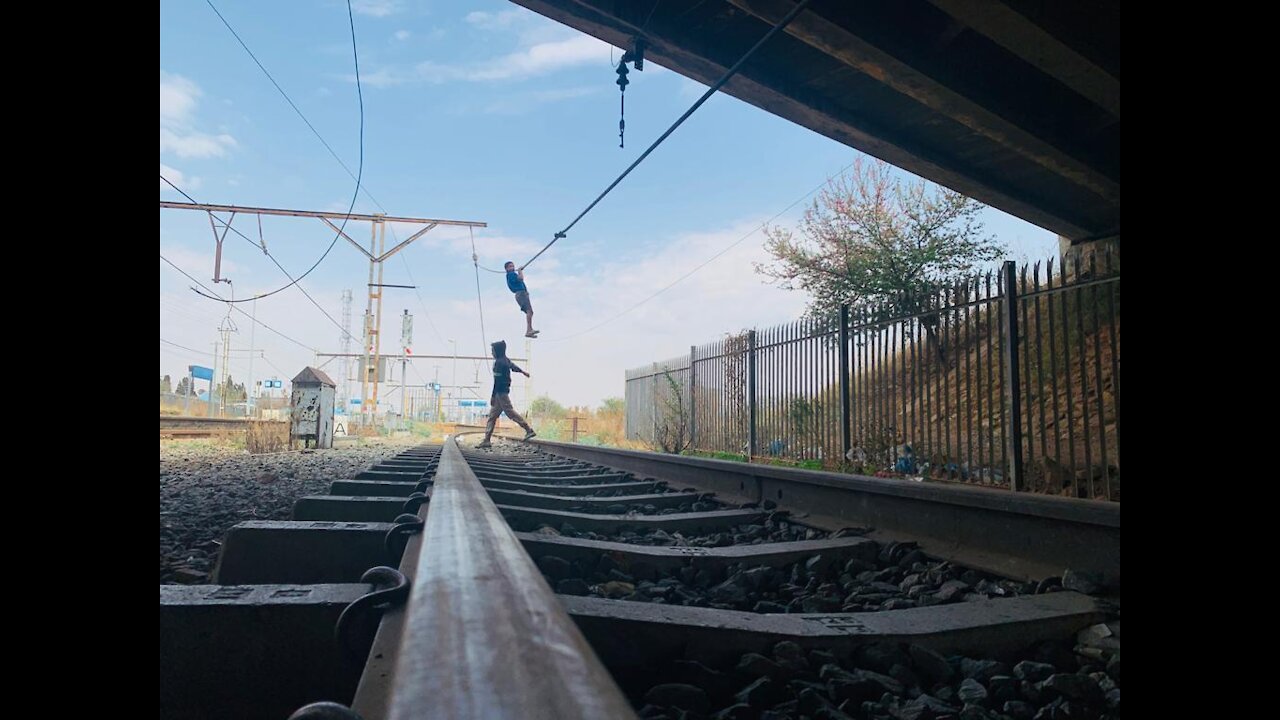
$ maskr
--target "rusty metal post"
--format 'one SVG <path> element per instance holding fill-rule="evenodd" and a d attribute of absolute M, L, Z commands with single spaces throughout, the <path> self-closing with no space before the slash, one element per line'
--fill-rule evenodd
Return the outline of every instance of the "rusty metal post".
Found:
<path fill-rule="evenodd" d="M 384 265 L 380 256 L 376 263 L 378 289 L 376 299 L 374 342 L 372 360 L 375 369 L 375 373 L 372 383 L 372 399 L 374 424 L 375 428 L 377 424 L 377 414 L 380 377 L 378 372 L 381 367 L 381 327 L 383 296 L 384 290 L 382 286 Z M 380 255 L 385 249 L 385 236 L 386 230 L 385 223 L 380 220 L 373 223 L 374 230 L 378 239 L 376 252 Z"/>
<path fill-rule="evenodd" d="M 756 386 L 756 332 L 753 328 L 748 334 L 747 380 L 748 390 L 748 428 L 747 461 L 756 455 L 757 445 L 757 409 Z"/>
<path fill-rule="evenodd" d="M 842 458 L 847 459 L 852 448 L 851 427 L 850 367 L 849 336 L 848 332 L 850 315 L 848 304 L 842 304 L 840 309 L 838 339 L 840 345 L 838 355 L 840 366 L 839 370 Z"/>
<path fill-rule="evenodd" d="M 369 253 L 370 260 L 366 310 L 364 319 L 362 339 L 361 392 L 360 417 L 360 427 L 364 430 L 371 422 L 369 403 L 369 376 L 372 353 L 373 331 L 372 319 L 373 315 L 373 298 L 375 290 L 375 280 L 376 252 L 377 224 L 373 222 Z"/>
<path fill-rule="evenodd" d="M 1010 490 L 1017 491 L 1023 489 L 1022 419 L 1019 357 L 1017 352 L 1018 332 L 1018 295 L 1016 287 L 1016 262 L 1006 261 L 1002 268 L 1002 286 L 1001 311 L 1003 316 L 1006 417 L 1008 425 L 1007 439 L 1008 475 Z"/>

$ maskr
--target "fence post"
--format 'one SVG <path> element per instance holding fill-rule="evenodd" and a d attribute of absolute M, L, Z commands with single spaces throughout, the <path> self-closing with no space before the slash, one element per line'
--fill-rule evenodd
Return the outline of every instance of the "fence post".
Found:
<path fill-rule="evenodd" d="M 214 417 L 214 396 L 216 379 L 218 376 L 217 372 L 218 368 L 217 359 L 218 361 L 218 342 L 215 342 L 215 351 L 212 376 L 209 382 L 208 402 L 207 413 L 207 417 Z"/>
<path fill-rule="evenodd" d="M 851 428 L 850 369 L 849 344 L 849 308 L 848 304 L 842 304 L 840 309 L 839 322 L 839 350 L 838 355 L 840 367 L 839 371 L 842 459 L 847 460 L 852 447 Z"/>
<path fill-rule="evenodd" d="M 689 419 L 689 447 L 691 450 L 696 448 L 695 440 L 696 426 L 695 398 L 696 388 L 695 362 L 696 358 L 696 345 L 691 345 L 689 357 L 689 382 L 688 397 Z"/>
<path fill-rule="evenodd" d="M 1003 314 L 1006 416 L 1008 420 L 1007 451 L 1009 465 L 1006 471 L 1009 477 L 1010 489 L 1015 492 L 1023 489 L 1023 470 L 1020 370 L 1017 346 L 1019 335 L 1017 306 L 1018 298 L 1016 284 L 1016 262 L 1006 260 L 1002 267 L 1003 288 L 1001 310 Z"/>
<path fill-rule="evenodd" d="M 747 380 L 748 390 L 748 432 L 747 459 L 748 463 L 756 454 L 756 436 L 757 428 L 756 405 L 756 375 L 755 371 L 756 361 L 755 353 L 756 339 L 756 332 L 753 328 L 748 334 Z"/>
<path fill-rule="evenodd" d="M 657 381 L 657 362 L 652 363 L 652 373 L 650 377 L 651 392 L 650 403 L 650 412 L 652 421 L 651 426 L 651 430 L 650 445 L 656 445 L 658 436 Z"/>

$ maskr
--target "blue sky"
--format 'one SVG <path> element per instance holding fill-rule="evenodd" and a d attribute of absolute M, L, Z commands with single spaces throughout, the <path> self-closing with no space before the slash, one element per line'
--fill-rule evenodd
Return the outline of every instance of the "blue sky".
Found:
<path fill-rule="evenodd" d="M 487 221 L 475 237 L 481 264 L 522 263 L 575 216 L 706 88 L 651 63 L 628 77 L 626 149 L 618 149 L 617 49 L 512 4 L 365 0 L 354 4 L 364 102 L 364 186 L 391 215 Z M 577 335 L 633 305 L 744 236 L 856 159 L 856 151 L 726 95 L 714 96 L 567 236 L 528 269 L 527 277 L 542 338 L 532 347 L 533 393 L 551 395 L 565 404 L 592 404 L 623 393 L 623 369 L 679 354 L 724 332 L 791 319 L 803 312 L 804 296 L 765 285 L 750 264 L 763 258 L 759 232 L 674 288 L 599 330 Z M 265 77 L 205 2 L 160 3 L 161 172 L 201 202 L 337 211 L 347 208 L 355 184 Z M 219 0 L 216 6 L 351 170 L 357 169 L 359 117 L 346 5 L 332 2 L 255 3 Z M 416 284 L 419 290 L 386 290 L 383 337 L 395 339 L 404 308 L 415 316 L 414 354 L 452 354 L 479 354 L 483 348 L 467 232 L 437 228 L 385 265 L 384 283 Z M 284 339 L 236 313 L 232 373 L 239 382 L 249 375 L 249 345 L 257 351 L 252 378 L 290 377 L 320 353 L 339 350 L 340 331 L 295 288 L 257 302 L 256 317 L 294 340 Z M 160 262 L 160 328 L 161 342 L 161 374 L 183 375 L 189 363 L 207 364 L 226 306 L 190 292 L 191 282 Z M 342 241 L 301 286 L 339 322 L 343 289 L 353 290 L 352 329 L 358 336 L 369 263 Z M 160 213 L 160 253 L 211 288 L 214 243 L 206 215 L 163 209 Z M 316 219 L 263 218 L 261 235 L 272 255 L 295 276 L 314 263 L 335 235 Z M 223 270 L 239 299 L 272 290 L 289 282 L 259 250 L 232 234 L 224 245 Z M 523 356 L 523 319 L 499 275 L 481 274 L 486 339 L 504 338 Z M 1038 259 L 1056 252 L 1056 235 L 990 209 L 983 220 L 1015 259 Z M 436 376 L 451 383 L 452 362 L 419 360 L 411 383 Z M 242 216 L 233 225 L 254 240 L 260 236 L 256 219 Z M 459 384 L 473 384 L 477 367 L 459 363 Z M 792 225 L 803 209 L 802 203 L 775 222 Z M 380 211 L 361 193 L 356 212 Z M 369 224 L 357 224 L 348 233 L 367 241 Z M 161 199 L 182 199 L 161 182 Z M 395 227 L 398 238 L 416 229 Z"/>

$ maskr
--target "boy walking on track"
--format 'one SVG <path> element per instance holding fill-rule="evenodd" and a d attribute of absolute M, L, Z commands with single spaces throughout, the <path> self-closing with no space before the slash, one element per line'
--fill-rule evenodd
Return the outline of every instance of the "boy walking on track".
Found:
<path fill-rule="evenodd" d="M 504 413 L 526 431 L 525 441 L 537 435 L 532 427 L 514 410 L 509 396 L 511 381 L 511 372 L 514 371 L 530 377 L 528 373 L 514 364 L 506 355 L 506 342 L 501 340 L 490 344 L 495 361 L 493 366 L 494 384 L 490 402 L 490 409 L 483 441 L 476 446 L 481 449 L 491 447 L 491 438 L 499 415 Z"/>

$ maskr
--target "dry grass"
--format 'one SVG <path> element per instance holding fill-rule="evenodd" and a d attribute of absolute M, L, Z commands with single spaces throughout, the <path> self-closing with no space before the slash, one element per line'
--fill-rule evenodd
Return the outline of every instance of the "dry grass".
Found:
<path fill-rule="evenodd" d="M 271 421 L 250 421 L 247 425 L 245 437 L 245 448 L 252 454 L 277 452 L 287 449 L 291 449 L 290 426 L 289 422 Z"/>

